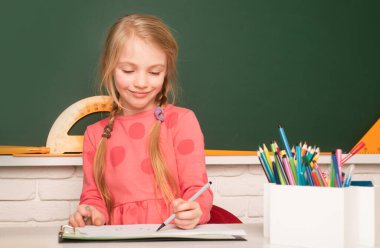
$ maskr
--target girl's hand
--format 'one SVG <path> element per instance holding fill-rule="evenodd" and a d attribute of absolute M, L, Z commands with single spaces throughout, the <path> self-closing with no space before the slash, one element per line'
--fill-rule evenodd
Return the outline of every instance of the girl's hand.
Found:
<path fill-rule="evenodd" d="M 71 215 L 69 219 L 69 224 L 73 227 L 82 227 L 86 225 L 94 225 L 98 226 L 106 224 L 105 223 L 105 216 L 94 207 L 89 205 L 85 205 L 83 204 L 78 206 L 76 212 Z"/>
<path fill-rule="evenodd" d="M 173 209 L 176 216 L 174 220 L 176 226 L 182 229 L 192 229 L 198 224 L 200 219 L 202 215 L 202 211 L 198 202 L 195 201 L 191 202 L 186 201 L 181 198 L 180 198 L 173 200 Z"/>

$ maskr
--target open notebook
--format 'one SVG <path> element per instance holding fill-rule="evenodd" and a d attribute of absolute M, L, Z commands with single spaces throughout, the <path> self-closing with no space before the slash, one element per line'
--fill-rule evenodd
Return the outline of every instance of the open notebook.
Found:
<path fill-rule="evenodd" d="M 235 229 L 223 224 L 211 224 L 199 225 L 195 228 L 191 230 L 184 230 L 176 228 L 175 226 L 171 224 L 162 229 L 158 232 L 156 232 L 158 225 L 156 224 L 138 224 L 136 225 L 115 225 L 93 226 L 89 226 L 74 228 L 68 225 L 62 226 L 59 235 L 59 242 L 88 241 L 109 241 L 114 240 L 137 241 L 151 241 L 160 240 L 167 241 L 174 240 L 172 241 L 185 240 L 245 240 L 244 236 L 247 235 L 245 231 L 241 229 Z"/>

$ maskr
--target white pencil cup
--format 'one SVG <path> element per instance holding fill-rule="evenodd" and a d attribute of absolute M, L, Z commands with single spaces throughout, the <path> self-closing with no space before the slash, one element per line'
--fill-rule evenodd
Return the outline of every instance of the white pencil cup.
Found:
<path fill-rule="evenodd" d="M 269 183 L 264 186 L 264 236 L 269 238 L 270 244 L 286 245 L 290 246 L 320 248 L 373 247 L 380 244 L 380 187 L 361 187 L 353 186 L 346 188 L 338 188 L 282 185 L 270 184 Z"/>

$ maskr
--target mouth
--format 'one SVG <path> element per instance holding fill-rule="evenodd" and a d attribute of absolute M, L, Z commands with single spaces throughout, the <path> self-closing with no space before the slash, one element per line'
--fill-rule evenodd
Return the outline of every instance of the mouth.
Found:
<path fill-rule="evenodd" d="M 147 96 L 150 92 L 146 92 L 134 91 L 130 91 L 133 96 L 137 98 L 143 98 Z"/>

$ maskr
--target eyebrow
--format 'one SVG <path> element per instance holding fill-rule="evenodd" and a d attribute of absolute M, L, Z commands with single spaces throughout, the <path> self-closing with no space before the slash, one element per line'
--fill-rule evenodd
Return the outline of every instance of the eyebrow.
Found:
<path fill-rule="evenodd" d="M 119 62 L 118 65 L 128 65 L 136 67 L 139 67 L 135 64 L 130 62 Z M 162 64 L 155 64 L 151 65 L 147 68 L 153 68 L 157 67 L 166 68 L 166 65 Z"/>

